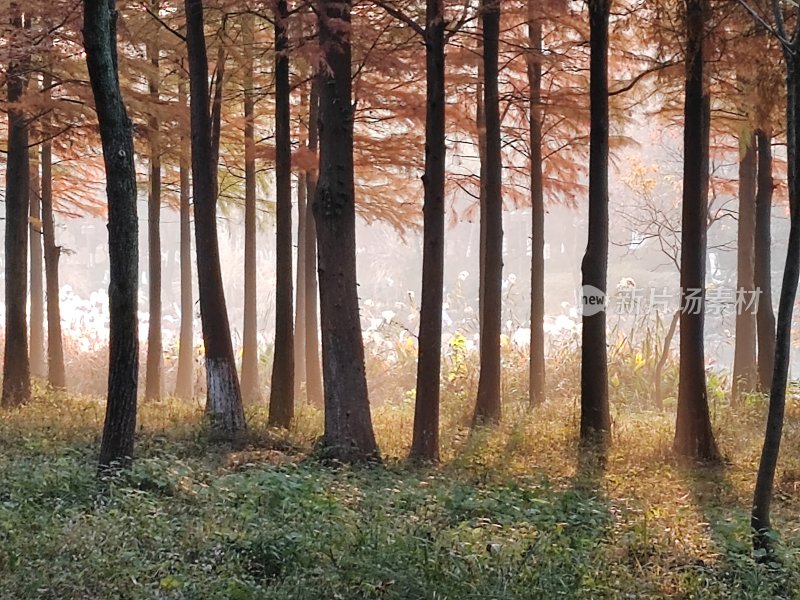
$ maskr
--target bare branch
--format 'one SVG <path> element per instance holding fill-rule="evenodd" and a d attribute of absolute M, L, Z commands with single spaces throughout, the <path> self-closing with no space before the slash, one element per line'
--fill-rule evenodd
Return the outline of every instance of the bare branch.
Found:
<path fill-rule="evenodd" d="M 381 8 L 391 16 L 402 22 L 408 26 L 420 36 L 425 37 L 425 29 L 416 21 L 406 14 L 389 3 L 382 0 L 371 0 L 375 5 Z"/>

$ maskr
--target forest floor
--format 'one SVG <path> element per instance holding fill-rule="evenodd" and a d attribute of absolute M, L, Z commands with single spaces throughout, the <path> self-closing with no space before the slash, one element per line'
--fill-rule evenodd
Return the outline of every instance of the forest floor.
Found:
<path fill-rule="evenodd" d="M 501 428 L 468 435 L 468 403 L 447 399 L 443 413 L 443 463 L 437 467 L 413 467 L 402 461 L 410 437 L 411 404 L 375 408 L 376 431 L 384 453 L 383 466 L 355 468 L 321 464 L 312 457 L 313 442 L 320 429 L 320 414 L 303 407 L 294 431 L 285 437 L 266 429 L 264 409 L 250 411 L 250 441 L 238 449 L 210 443 L 202 434 L 199 407 L 170 401 L 142 406 L 135 466 L 127 473 L 99 481 L 94 470 L 103 410 L 101 401 L 48 394 L 22 409 L 0 415 L 0 598 L 7 599 L 361 599 L 500 600 L 540 598 L 800 598 L 800 403 L 790 402 L 774 507 L 774 524 L 780 532 L 780 561 L 758 565 L 752 555 L 749 533 L 749 509 L 765 413 L 765 401 L 754 398 L 737 410 L 715 405 L 714 423 L 727 461 L 717 466 L 686 464 L 670 453 L 673 415 L 624 407 L 615 414 L 614 444 L 603 469 L 594 460 L 579 460 L 576 440 L 577 406 L 572 402 L 531 410 L 509 405 Z"/>

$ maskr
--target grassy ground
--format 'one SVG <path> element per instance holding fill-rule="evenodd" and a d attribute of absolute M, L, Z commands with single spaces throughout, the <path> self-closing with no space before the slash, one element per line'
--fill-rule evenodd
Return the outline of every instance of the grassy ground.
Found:
<path fill-rule="evenodd" d="M 604 470 L 589 457 L 579 460 L 575 437 L 577 409 L 571 400 L 532 411 L 509 405 L 501 429 L 467 435 L 468 404 L 448 397 L 444 409 L 444 462 L 437 468 L 415 468 L 403 463 L 411 426 L 410 403 L 375 409 L 376 430 L 386 459 L 382 468 L 323 467 L 309 456 L 321 419 L 315 410 L 303 409 L 294 432 L 285 438 L 266 429 L 263 411 L 251 411 L 251 444 L 237 449 L 207 443 L 201 432 L 199 408 L 168 402 L 144 406 L 135 467 L 129 473 L 99 482 L 93 472 L 103 406 L 96 400 L 47 395 L 21 410 L 0 415 L 0 598 L 7 599 L 359 599 L 502 600 L 520 598 L 800 598 L 800 434 L 798 405 L 791 404 L 775 502 L 775 524 L 781 531 L 781 564 L 757 565 L 749 550 L 748 511 L 765 410 L 760 398 L 733 412 L 721 404 L 715 411 L 715 425 L 728 462 L 715 468 L 681 463 L 670 452 L 672 416 L 628 407 L 615 417 L 614 446 Z"/>

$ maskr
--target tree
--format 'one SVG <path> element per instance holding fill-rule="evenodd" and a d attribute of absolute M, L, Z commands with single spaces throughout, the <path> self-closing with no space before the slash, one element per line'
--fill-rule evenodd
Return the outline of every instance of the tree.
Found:
<path fill-rule="evenodd" d="M 320 45 L 327 68 L 320 69 L 321 84 L 319 125 L 320 139 L 320 156 L 319 179 L 314 200 L 314 214 L 317 230 L 324 386 L 325 423 L 323 443 L 329 456 L 346 461 L 372 460 L 379 456 L 371 421 L 357 293 L 355 231 L 355 203 L 353 157 L 353 118 L 351 68 L 351 0 L 319 0 L 318 6 Z"/>
<path fill-rule="evenodd" d="M 206 413 L 216 435 L 223 437 L 235 437 L 245 430 L 246 426 L 238 378 L 236 370 L 221 274 L 216 219 L 216 210 L 218 189 L 216 173 L 218 155 L 213 143 L 210 97 L 208 86 L 208 64 L 204 30 L 203 0 L 186 0 L 187 40 L 190 81 L 191 126 L 192 142 L 192 172 L 199 295 L 205 354 L 207 389 Z M 217 92 L 221 83 L 217 80 Z"/>
<path fill-rule="evenodd" d="M 162 278 L 160 221 L 161 205 L 161 153 L 160 124 L 158 116 L 151 114 L 148 119 L 149 185 L 148 206 L 149 310 L 148 339 L 145 381 L 145 400 L 159 400 L 161 396 L 162 364 L 162 331 L 161 326 L 162 304 Z M 150 62 L 151 70 L 148 76 L 149 99 L 153 106 L 157 106 L 160 100 L 159 80 L 160 50 L 156 35 L 146 43 L 147 58 Z M 157 15 L 159 8 L 159 0 L 153 0 L 148 8 Z"/>
<path fill-rule="evenodd" d="M 307 203 L 306 207 L 304 268 L 305 280 L 305 307 L 306 323 L 304 328 L 306 336 L 305 344 L 306 392 L 307 401 L 314 406 L 322 406 L 324 394 L 319 350 L 320 346 L 319 334 L 317 269 L 318 265 L 316 224 L 313 209 L 316 192 L 318 172 L 316 168 L 305 172 L 306 192 Z M 309 98 L 308 131 L 308 151 L 316 157 L 318 145 L 319 93 L 320 75 L 315 75 L 312 80 Z"/>
<path fill-rule="evenodd" d="M 286 24 L 288 13 L 286 0 L 278 0 L 276 5 L 275 24 L 275 83 L 276 105 L 275 125 L 276 147 L 276 206 L 277 216 L 276 239 L 276 312 L 275 347 L 271 384 L 269 412 L 269 423 L 273 426 L 289 428 L 294 415 L 294 364 L 292 242 L 291 155 L 290 120 L 290 93 L 288 43 Z"/>
<path fill-rule="evenodd" d="M 27 258 L 29 203 L 29 186 L 28 117 L 20 104 L 24 95 L 30 57 L 27 53 L 20 57 L 12 58 L 7 75 L 8 123 L 8 148 L 6 168 L 5 279 L 5 348 L 3 366 L 2 406 L 11 407 L 23 404 L 30 399 L 30 373 L 26 306 L 27 302 Z M 18 3 L 11 3 L 12 35 L 17 46 L 25 46 L 23 27 L 24 17 Z"/>
<path fill-rule="evenodd" d="M 772 303 L 771 238 L 772 199 L 773 189 L 771 137 L 766 131 L 759 129 L 756 133 L 758 159 L 757 176 L 757 189 L 755 203 L 754 283 L 756 290 L 760 292 L 756 319 L 758 356 L 758 371 L 759 387 L 762 393 L 770 394 L 774 366 L 775 346 L 775 317 Z"/>
<path fill-rule="evenodd" d="M 254 35 L 255 15 L 246 15 L 243 24 L 244 66 L 244 122 L 245 170 L 245 213 L 244 217 L 245 235 L 244 264 L 244 311 L 241 378 L 243 398 L 250 402 L 255 403 L 261 398 L 258 368 L 259 364 L 257 330 L 257 266 L 256 262 L 257 250 L 256 231 L 257 225 L 256 202 L 256 185 L 255 103 L 256 101 L 254 75 Z"/>
<path fill-rule="evenodd" d="M 132 124 L 127 114 L 120 89 L 117 55 L 116 28 L 117 13 L 115 0 L 84 0 L 84 47 L 102 142 L 108 202 L 109 253 L 111 276 L 109 288 L 110 328 L 110 347 L 107 406 L 99 462 L 102 469 L 125 464 L 132 458 L 136 425 L 139 351 L 137 314 L 138 304 L 138 241 L 137 198 Z"/>
<path fill-rule="evenodd" d="M 446 148 L 445 137 L 445 34 L 444 4 L 442 0 L 426 0 L 426 25 L 423 32 L 426 51 L 426 130 L 423 214 L 424 212 L 422 287 L 419 334 L 419 352 L 417 372 L 413 435 L 410 456 L 419 460 L 437 461 L 439 457 L 439 420 L 443 291 L 444 269 L 445 208 L 444 204 Z"/>
<path fill-rule="evenodd" d="M 603 309 L 596 312 L 588 310 L 587 302 L 592 294 L 605 295 L 607 287 L 608 247 L 608 170 L 609 136 L 608 81 L 608 26 L 611 0 L 590 0 L 588 4 L 590 24 L 590 102 L 591 106 L 589 188 L 589 216 L 587 248 L 582 263 L 583 298 L 584 306 L 581 359 L 581 411 L 580 434 L 583 441 L 595 436 L 606 437 L 610 432 L 611 425 L 608 392 L 607 351 L 606 342 L 606 314 Z"/>
<path fill-rule="evenodd" d="M 755 249 L 756 207 L 756 183 L 758 162 L 755 133 L 745 135 L 741 143 L 739 170 L 739 200 L 737 260 L 737 289 L 739 293 L 752 294 L 755 289 L 754 269 Z M 756 321 L 754 313 L 749 310 L 738 310 L 736 316 L 736 327 L 732 390 L 731 401 L 735 403 L 741 395 L 749 393 L 756 389 L 757 370 L 756 363 Z"/>
<path fill-rule="evenodd" d="M 61 322 L 59 291 L 59 263 L 61 251 L 55 240 L 55 226 L 53 209 L 52 144 L 49 118 L 43 124 L 44 141 L 41 146 L 41 192 L 42 214 L 42 233 L 44 248 L 47 316 L 47 345 L 48 383 L 52 389 L 66 389 L 66 379 Z M 47 100 L 51 93 L 51 75 L 44 73 L 42 85 Z"/>
<path fill-rule="evenodd" d="M 544 191 L 542 147 L 543 143 L 542 76 L 542 48 L 543 44 L 542 21 L 536 0 L 528 0 L 528 18 L 529 42 L 532 53 L 528 60 L 527 72 L 529 89 L 531 217 L 532 221 L 531 288 L 531 328 L 529 371 L 529 401 L 531 405 L 541 404 L 545 398 L 545 376 L 544 323 L 545 312 L 544 293 L 545 276 L 544 269 Z"/>
<path fill-rule="evenodd" d="M 193 396 L 194 339 L 193 330 L 194 307 L 192 284 L 191 248 L 190 159 L 189 137 L 182 133 L 179 138 L 179 202 L 180 236 L 180 300 L 181 314 L 178 363 L 176 378 L 175 397 L 190 400 Z M 178 85 L 178 102 L 182 110 L 188 106 L 184 81 L 182 79 Z"/>
<path fill-rule="evenodd" d="M 480 343 L 480 376 L 473 424 L 498 423 L 501 416 L 501 349 L 500 344 L 502 301 L 503 238 L 502 217 L 502 170 L 501 127 L 499 104 L 498 68 L 499 38 L 501 9 L 498 0 L 482 0 L 481 7 L 483 38 L 484 108 L 486 131 L 485 204 L 485 250 L 483 261 L 485 272 Z"/>
<path fill-rule="evenodd" d="M 30 213 L 29 241 L 30 249 L 30 368 L 32 377 L 43 378 L 46 374 L 46 367 L 44 337 L 44 277 L 41 201 L 41 190 L 38 147 L 30 159 L 29 191 Z"/>
<path fill-rule="evenodd" d="M 684 119 L 684 152 L 681 251 L 681 291 L 679 390 L 674 450 L 679 454 L 703 460 L 717 460 L 719 455 L 710 422 L 705 373 L 704 332 L 705 277 L 708 206 L 710 105 L 705 86 L 704 69 L 705 56 L 703 46 L 708 5 L 707 0 L 686 0 L 686 73 Z"/>
<path fill-rule="evenodd" d="M 769 406 L 764 441 L 756 480 L 751 517 L 751 525 L 754 535 L 754 548 L 766 550 L 767 556 L 772 554 L 770 510 L 783 427 L 791 347 L 792 319 L 800 272 L 800 182 L 800 154 L 797 149 L 800 142 L 800 44 L 800 4 L 790 8 L 795 29 L 791 34 L 787 34 L 786 21 L 781 3 L 773 1 L 774 34 L 782 46 L 786 75 L 787 104 L 786 109 L 787 166 L 790 213 L 790 230 L 778 312 L 773 374 L 770 390 Z"/>

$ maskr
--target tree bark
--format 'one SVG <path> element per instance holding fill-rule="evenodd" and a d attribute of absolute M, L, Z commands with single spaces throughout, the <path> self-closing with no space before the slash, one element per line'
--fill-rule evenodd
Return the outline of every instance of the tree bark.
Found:
<path fill-rule="evenodd" d="M 5 346 L 1 406 L 12 407 L 26 403 L 30 398 L 30 366 L 28 352 L 27 307 L 27 255 L 29 216 L 29 136 L 27 116 L 17 103 L 23 99 L 26 83 L 28 57 L 23 57 L 9 64 L 7 75 L 8 127 L 5 203 L 6 207 L 5 240 Z M 15 34 L 21 34 L 24 20 L 20 6 L 13 2 L 10 7 L 13 44 Z"/>
<path fill-rule="evenodd" d="M 44 328 L 44 276 L 41 203 L 40 163 L 38 152 L 35 152 L 30 161 L 30 189 L 29 193 L 30 211 L 29 241 L 30 249 L 30 347 L 29 351 L 31 376 L 38 378 L 46 378 L 47 370 L 45 357 Z"/>
<path fill-rule="evenodd" d="M 52 145 L 49 118 L 44 120 L 44 129 L 46 140 L 41 145 L 41 176 L 42 228 L 44 252 L 47 316 L 47 346 L 48 382 L 52 389 L 66 389 L 66 375 L 64 357 L 60 309 L 59 262 L 62 248 L 56 244 L 53 207 L 52 172 Z M 51 78 L 46 72 L 43 77 L 43 87 L 48 100 L 50 96 Z"/>
<path fill-rule="evenodd" d="M 710 102 L 705 89 L 703 43 L 708 0 L 686 0 L 686 29 L 687 33 L 684 143 L 684 167 L 681 246 L 681 282 L 682 296 L 680 326 L 680 340 L 679 391 L 674 449 L 679 454 L 706 461 L 719 460 L 719 454 L 711 427 L 706 386 L 704 344 L 705 278 L 708 207 Z"/>
<path fill-rule="evenodd" d="M 589 182 L 589 216 L 587 248 L 582 263 L 582 274 L 584 301 L 584 315 L 582 321 L 581 406 L 580 436 L 582 440 L 598 439 L 605 442 L 610 434 L 611 424 L 608 391 L 606 328 L 606 310 L 588 311 L 586 301 L 590 294 L 599 294 L 605 299 L 607 288 L 608 244 L 608 171 L 609 137 L 608 82 L 608 27 L 610 7 L 610 0 L 589 0 L 591 58 L 590 63 L 590 106 L 591 116 Z"/>
<path fill-rule="evenodd" d="M 270 394 L 269 415 L 268 420 L 270 425 L 289 429 L 294 415 L 294 363 L 292 233 L 290 92 L 288 47 L 288 34 L 285 26 L 288 13 L 286 0 L 278 0 L 276 7 L 275 24 L 275 34 L 276 140 L 276 313 L 275 342 Z"/>
<path fill-rule="evenodd" d="M 774 364 L 776 327 L 772 296 L 771 237 L 771 220 L 773 188 L 771 140 L 771 135 L 761 130 L 756 132 L 758 156 L 756 207 L 754 282 L 759 295 L 756 316 L 758 355 L 758 371 L 759 387 L 762 393 L 770 394 Z"/>
<path fill-rule="evenodd" d="M 484 319 L 480 341 L 480 376 L 473 425 L 499 423 L 501 416 L 501 359 L 500 336 L 501 332 L 503 247 L 501 127 L 499 106 L 498 63 L 500 19 L 500 3 L 496 0 L 481 0 L 484 53 L 484 104 L 486 128 L 486 155 L 485 242 Z"/>
<path fill-rule="evenodd" d="M 446 148 L 445 135 L 445 26 L 443 0 L 427 0 L 425 37 L 427 86 L 426 93 L 426 130 L 424 188 L 424 212 L 422 287 L 419 334 L 419 353 L 417 369 L 414 421 L 410 458 L 423 461 L 439 461 L 439 426 L 443 292 L 444 278 L 445 211 L 444 201 Z"/>
<path fill-rule="evenodd" d="M 774 365 L 765 435 L 757 476 L 751 516 L 751 527 L 754 533 L 754 548 L 767 550 L 767 555 L 771 557 L 773 549 L 769 534 L 771 527 L 770 510 L 783 427 L 788 376 L 791 353 L 792 318 L 800 274 L 800 188 L 800 154 L 797 149 L 800 142 L 800 84 L 800 25 L 796 25 L 796 29 L 792 36 L 792 47 L 784 50 L 784 60 L 787 71 L 787 168 L 791 224 L 778 313 Z"/>
<path fill-rule="evenodd" d="M 353 147 L 353 121 L 350 30 L 351 20 L 351 0 L 319 0 L 320 43 L 328 69 L 320 70 L 321 84 L 319 129 L 320 137 L 320 170 L 314 205 L 319 250 L 318 263 L 322 332 L 322 351 L 325 405 L 325 428 L 323 444 L 329 457 L 349 462 L 374 459 L 379 456 L 372 426 L 364 362 L 364 353 L 357 292 Z"/>
<path fill-rule="evenodd" d="M 737 262 L 737 293 L 748 299 L 753 295 L 755 288 L 754 275 L 756 210 L 755 205 L 757 166 L 757 154 L 755 134 L 750 134 L 745 141 L 746 145 L 741 156 L 739 164 L 739 200 Z M 757 386 L 756 347 L 756 318 L 754 312 L 737 303 L 734 358 L 732 378 L 731 403 L 736 404 L 742 395 L 753 392 Z"/>
<path fill-rule="evenodd" d="M 109 295 L 110 319 L 110 347 L 107 407 L 99 460 L 101 469 L 128 464 L 133 454 L 136 423 L 139 351 L 137 312 L 138 306 L 138 240 L 137 195 L 134 161 L 133 128 L 126 111 L 120 90 L 117 57 L 116 27 L 117 15 L 115 0 L 84 0 L 84 44 L 88 69 L 98 117 L 105 165 L 108 215 L 110 274 Z"/>
<path fill-rule="evenodd" d="M 191 249 L 191 225 L 190 150 L 188 137 L 182 133 L 180 140 L 179 172 L 180 204 L 180 294 L 181 318 L 180 326 L 178 364 L 176 378 L 175 397 L 189 401 L 194 396 L 194 343 L 193 324 L 194 312 Z M 182 110 L 188 105 L 184 82 L 179 82 L 179 104 Z"/>
<path fill-rule="evenodd" d="M 479 56 L 476 91 L 476 119 L 479 166 L 479 248 L 478 257 L 479 261 L 478 308 L 478 318 L 479 336 L 483 338 L 483 328 L 485 321 L 486 258 L 487 229 L 486 218 L 487 149 L 486 126 L 485 99 L 484 83 L 485 79 L 484 56 L 484 46 L 482 24 L 479 20 L 479 29 L 477 33 L 477 52 Z"/>
<path fill-rule="evenodd" d="M 161 204 L 161 160 L 160 125 L 158 116 L 152 115 L 148 118 L 149 166 L 149 182 L 150 186 L 148 202 L 149 315 L 147 357 L 145 383 L 145 400 L 157 400 L 161 399 L 163 354 L 162 345 L 162 275 L 160 222 Z M 153 71 L 149 77 L 148 83 L 151 106 L 155 108 L 159 102 L 159 46 L 153 41 L 148 41 L 147 52 Z M 151 9 L 157 13 L 158 9 L 158 0 L 151 2 Z"/>
<path fill-rule="evenodd" d="M 297 179 L 297 205 L 298 215 L 297 238 L 297 269 L 295 283 L 294 347 L 294 396 L 296 401 L 302 396 L 304 384 L 306 380 L 306 330 L 305 297 L 306 261 L 305 256 L 306 252 L 307 192 L 306 172 L 299 172 Z"/>
<path fill-rule="evenodd" d="M 545 215 L 542 152 L 542 122 L 543 116 L 541 92 L 542 78 L 542 20 L 536 0 L 528 0 L 528 20 L 530 49 L 533 55 L 529 57 L 528 67 L 530 124 L 530 154 L 531 172 L 530 176 L 531 194 L 532 245 L 531 264 L 531 328 L 529 371 L 529 404 L 536 405 L 543 403 L 545 399 L 545 374 L 544 317 L 545 304 L 544 293 L 545 272 L 544 257 L 544 219 Z"/>
<path fill-rule="evenodd" d="M 252 404 L 261 401 L 257 330 L 257 232 L 256 195 L 255 98 L 254 67 L 253 51 L 255 19 L 254 15 L 246 15 L 244 25 L 244 54 L 245 58 L 244 75 L 244 117 L 245 175 L 245 219 L 244 280 L 244 301 L 243 346 L 241 375 L 243 399 Z"/>
<path fill-rule="evenodd" d="M 306 356 L 305 360 L 306 370 L 306 394 L 308 403 L 314 406 L 323 406 L 324 400 L 321 364 L 320 358 L 319 321 L 318 315 L 319 309 L 317 275 L 317 238 L 315 217 L 313 213 L 313 201 L 316 197 L 318 168 L 306 172 L 307 196 L 305 234 L 305 309 L 306 321 L 305 328 L 306 338 L 305 342 Z M 309 102 L 309 125 L 308 148 L 316 156 L 318 148 L 319 93 L 319 75 L 313 77 Z"/>
<path fill-rule="evenodd" d="M 192 154 L 192 172 L 194 204 L 196 247 L 200 305 L 205 353 L 207 388 L 206 412 L 215 436 L 227 438 L 237 437 L 246 429 L 246 425 L 231 339 L 229 322 L 222 280 L 216 220 L 217 196 L 217 151 L 213 142 L 212 124 L 218 121 L 211 116 L 208 83 L 208 63 L 204 32 L 203 0 L 186 0 L 187 37 L 190 78 Z"/>

